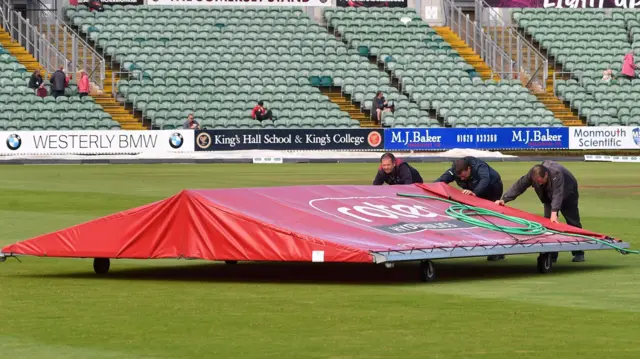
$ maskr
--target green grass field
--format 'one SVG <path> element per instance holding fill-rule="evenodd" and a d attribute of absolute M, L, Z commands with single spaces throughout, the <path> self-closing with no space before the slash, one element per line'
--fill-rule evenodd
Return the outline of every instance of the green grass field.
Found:
<path fill-rule="evenodd" d="M 640 358 L 640 256 L 604 252 L 587 252 L 587 263 L 571 263 L 570 255 L 562 253 L 551 274 L 537 274 L 534 255 L 507 257 L 506 261 L 491 264 L 484 259 L 437 261 L 438 281 L 431 284 L 419 283 L 417 265 L 407 264 L 391 269 L 373 265 L 261 265 L 245 263 L 235 266 L 197 261 L 114 261 L 108 278 L 95 278 L 90 260 L 32 258 L 10 259 L 0 265 L 0 352 L 4 358 L 333 358 L 538 358 L 548 356 L 564 358 Z M 376 169 L 375 164 L 213 165 L 132 165 L 0 166 L 0 245 L 4 245 L 167 197 L 187 188 L 329 184 L 370 184 Z M 630 241 L 635 248 L 640 247 L 639 232 L 640 167 L 635 164 L 578 163 L 565 163 L 581 183 L 581 210 L 584 227 Z M 496 163 L 508 187 L 533 163 Z M 531 190 L 511 205 L 540 214 L 542 207 Z M 448 164 L 416 164 L 426 179 L 437 178 Z"/>

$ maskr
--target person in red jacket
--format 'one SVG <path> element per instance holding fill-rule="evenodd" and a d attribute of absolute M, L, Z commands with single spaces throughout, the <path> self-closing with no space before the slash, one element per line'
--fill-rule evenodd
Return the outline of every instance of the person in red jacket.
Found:
<path fill-rule="evenodd" d="M 258 103 L 253 109 L 251 114 L 252 118 L 257 120 L 261 122 L 264 120 L 274 120 L 272 114 L 271 110 L 267 110 L 264 106 L 264 105 L 263 101 L 259 101 Z"/>

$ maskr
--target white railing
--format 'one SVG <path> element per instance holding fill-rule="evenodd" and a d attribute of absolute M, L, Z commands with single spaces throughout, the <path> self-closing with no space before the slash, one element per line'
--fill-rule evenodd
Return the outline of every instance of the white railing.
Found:
<path fill-rule="evenodd" d="M 536 83 L 544 89 L 546 86 L 546 81 L 548 77 L 548 59 L 543 55 L 523 36 L 510 23 L 505 21 L 494 8 L 489 5 L 483 0 L 475 0 L 475 16 L 476 22 L 495 43 L 509 54 L 513 58 L 516 68 L 524 73 L 528 79 L 527 87 L 532 83 Z"/>
<path fill-rule="evenodd" d="M 75 72 L 83 68 L 87 73 L 91 82 L 101 89 L 104 89 L 105 69 L 105 61 L 103 57 L 75 31 L 65 23 L 63 19 L 55 12 L 40 3 L 40 7 L 37 12 L 37 26 L 41 34 L 70 59 L 70 71 Z"/>
<path fill-rule="evenodd" d="M 49 42 L 38 32 L 36 27 L 29 23 L 29 21 L 21 16 L 18 12 L 11 10 L 9 3 L 3 1 L 0 5 L 0 15 L 3 28 L 10 34 L 11 38 L 27 50 L 50 75 L 57 70 L 62 68 L 68 71 L 70 62 L 58 49 Z"/>
<path fill-rule="evenodd" d="M 520 72 L 516 66 L 513 59 L 487 35 L 479 25 L 470 19 L 468 15 L 464 14 L 461 9 L 455 6 L 453 0 L 443 0 L 445 11 L 445 18 L 447 26 L 463 40 L 470 47 L 478 54 L 491 69 L 494 75 L 498 75 L 502 78 L 508 77 L 508 79 L 519 78 Z"/>

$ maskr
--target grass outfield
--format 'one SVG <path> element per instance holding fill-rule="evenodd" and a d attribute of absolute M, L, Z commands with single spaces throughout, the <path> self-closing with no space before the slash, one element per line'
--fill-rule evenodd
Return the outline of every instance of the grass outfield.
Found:
<path fill-rule="evenodd" d="M 372 265 L 269 265 L 241 264 L 237 266 L 168 260 L 146 261 L 113 261 L 109 278 L 95 278 L 90 260 L 22 258 L 22 264 L 12 258 L 0 265 L 0 352 L 4 358 L 119 358 L 366 358 L 538 358 L 546 356 L 565 358 L 640 358 L 640 256 L 603 252 L 587 252 L 587 263 L 570 263 L 570 255 L 562 253 L 551 274 L 537 274 L 534 255 L 509 257 L 499 264 L 480 259 L 437 261 L 438 282 L 431 284 L 418 283 L 417 265 L 409 264 L 390 269 Z M 213 165 L 126 165 L 0 166 L 0 241 L 2 245 L 168 197 L 185 188 L 334 184 L 369 184 L 377 170 L 374 164 Z M 635 164 L 579 163 L 566 163 L 581 183 L 581 209 L 583 226 L 627 240 L 640 248 L 639 167 Z M 533 163 L 496 163 L 508 187 Z M 511 205 L 540 214 L 543 208 L 531 190 Z M 447 164 L 416 164 L 426 179 L 437 178 L 446 168 Z"/>

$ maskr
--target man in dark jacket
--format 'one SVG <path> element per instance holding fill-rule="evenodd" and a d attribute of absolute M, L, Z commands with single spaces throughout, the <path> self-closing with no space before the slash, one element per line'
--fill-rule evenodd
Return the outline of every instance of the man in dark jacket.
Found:
<path fill-rule="evenodd" d="M 471 156 L 454 161 L 453 166 L 433 182 L 443 182 L 448 184 L 455 181 L 459 187 L 463 189 L 463 194 L 475 196 L 486 200 L 495 201 L 501 198 L 503 191 L 503 185 L 499 173 L 491 168 L 486 162 Z M 505 255 L 491 255 L 486 258 L 490 261 L 495 261 L 504 259 Z"/>
<path fill-rule="evenodd" d="M 455 181 L 458 186 L 463 189 L 463 193 L 467 195 L 471 195 L 491 201 L 495 201 L 501 198 L 503 190 L 503 185 L 499 174 L 485 162 L 472 156 L 469 156 L 455 161 L 450 169 L 433 182 L 443 182 L 448 184 Z"/>
<path fill-rule="evenodd" d="M 418 171 L 407 163 L 399 159 L 396 159 L 394 155 L 390 153 L 384 153 L 381 158 L 381 163 L 372 185 L 382 185 L 386 183 L 389 185 L 398 185 L 418 183 L 423 183 L 423 179 Z"/>
<path fill-rule="evenodd" d="M 56 98 L 59 96 L 63 96 L 64 94 L 67 79 L 65 74 L 63 71 L 63 67 L 61 67 L 52 74 L 50 79 L 51 85 L 51 89 L 52 95 Z"/>
<path fill-rule="evenodd" d="M 561 212 L 566 220 L 567 224 L 575 227 L 582 228 L 578 206 L 579 197 L 577 180 L 565 167 L 553 161 L 548 160 L 539 165 L 533 166 L 527 174 L 523 176 L 503 195 L 501 200 L 496 201 L 496 204 L 503 205 L 506 203 L 514 200 L 532 186 L 541 201 L 544 205 L 544 217 L 550 219 L 553 223 L 558 223 L 558 212 Z M 584 262 L 584 251 L 572 251 L 573 256 L 573 262 Z M 553 260 L 557 261 L 557 253 L 553 253 Z"/>

